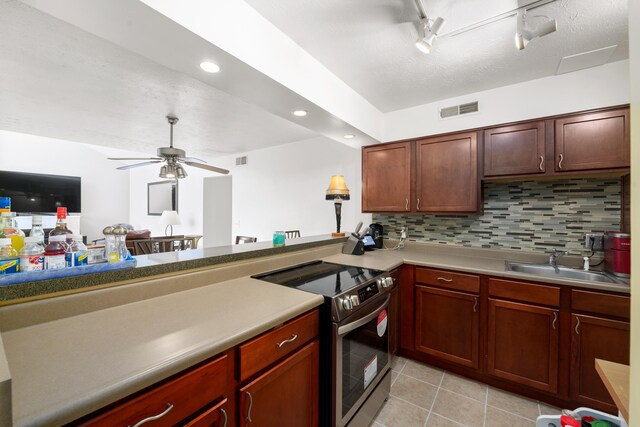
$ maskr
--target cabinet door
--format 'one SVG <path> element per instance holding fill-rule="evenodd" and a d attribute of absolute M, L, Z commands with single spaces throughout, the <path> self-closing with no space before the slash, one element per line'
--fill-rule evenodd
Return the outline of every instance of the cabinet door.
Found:
<path fill-rule="evenodd" d="M 545 172 L 545 125 L 543 120 L 535 122 L 489 129 L 484 132 L 484 176 L 489 177 L 510 175 L 537 174 Z"/>
<path fill-rule="evenodd" d="M 319 400 L 318 365 L 318 344 L 316 340 L 306 346 L 239 390 L 239 426 L 282 427 L 317 426 L 319 414 L 318 409 Z"/>
<path fill-rule="evenodd" d="M 398 335 L 399 325 L 399 294 L 398 285 L 396 285 L 390 293 L 389 309 L 389 350 L 392 355 L 396 354 L 398 350 L 398 345 L 399 339 Z"/>
<path fill-rule="evenodd" d="M 415 343 L 416 350 L 439 358 L 447 361 L 470 367 L 478 368 L 479 364 L 478 351 L 479 323 L 479 305 L 478 296 L 464 293 L 417 285 L 415 289 L 416 324 Z"/>
<path fill-rule="evenodd" d="M 228 407 L 228 400 L 224 399 L 192 420 L 184 424 L 184 427 L 226 427 L 231 424 L 230 421 L 230 411 Z"/>
<path fill-rule="evenodd" d="M 508 380 L 553 393 L 557 393 L 558 371 L 558 339 L 559 315 L 558 310 L 542 307 L 500 300 L 489 299 L 488 352 L 487 357 L 488 363 L 487 370 L 489 374 Z"/>
<path fill-rule="evenodd" d="M 379 146 L 363 147 L 362 152 L 362 208 L 364 212 L 407 212 L 411 210 L 410 200 L 411 196 L 411 142 L 405 142 Z"/>
<path fill-rule="evenodd" d="M 601 318 L 574 314 L 572 318 L 571 365 L 571 374 L 570 391 L 572 399 L 585 405 L 591 406 L 614 413 L 617 411 L 612 399 L 595 369 L 595 362 L 596 358 L 629 365 L 630 337 L 630 323 Z"/>
<path fill-rule="evenodd" d="M 421 212 L 477 212 L 479 187 L 477 168 L 477 138 L 476 133 L 465 133 L 421 140 L 416 142 L 416 211 Z"/>
<path fill-rule="evenodd" d="M 557 172 L 630 167 L 629 109 L 624 109 L 568 117 L 555 120 L 555 169 Z"/>

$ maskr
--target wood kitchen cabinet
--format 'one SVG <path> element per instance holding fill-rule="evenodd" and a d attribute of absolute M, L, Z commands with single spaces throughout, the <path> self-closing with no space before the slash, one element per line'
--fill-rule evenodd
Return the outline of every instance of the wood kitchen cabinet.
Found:
<path fill-rule="evenodd" d="M 479 368 L 479 333 L 480 327 L 479 276 L 456 273 L 444 270 L 432 269 L 417 267 L 415 275 L 416 279 L 415 294 L 415 350 L 422 353 L 456 364 L 475 368 Z"/>
<path fill-rule="evenodd" d="M 525 123 L 488 129 L 484 131 L 484 177 L 491 177 L 515 175 L 543 174 L 546 170 L 545 151 L 545 121 L 533 121 Z"/>
<path fill-rule="evenodd" d="M 362 152 L 362 212 L 409 212 L 411 208 L 411 176 L 412 142 L 402 142 L 375 146 L 363 147 Z"/>
<path fill-rule="evenodd" d="M 569 116 L 555 120 L 555 171 L 560 172 L 622 168 L 628 168 L 630 164 L 630 140 L 629 109 L 623 109 Z"/>
<path fill-rule="evenodd" d="M 571 339 L 571 385 L 570 392 L 571 398 L 582 405 L 589 406 L 613 413 L 617 412 L 616 407 L 595 369 L 595 358 L 629 365 L 630 337 L 630 325 L 628 320 L 630 315 L 630 298 L 626 296 L 613 295 L 581 290 L 572 290 Z"/>
<path fill-rule="evenodd" d="M 416 212 L 432 213 L 441 212 L 479 212 L 479 192 L 477 135 L 474 131 L 416 141 Z"/>
<path fill-rule="evenodd" d="M 210 408 L 206 410 L 201 414 L 190 421 L 185 423 L 183 427 L 226 427 L 230 425 L 229 401 L 225 398 L 224 400 L 214 405 Z"/>
<path fill-rule="evenodd" d="M 310 343 L 240 389 L 238 398 L 239 406 L 239 426 L 283 427 L 318 426 L 318 362 L 318 344 L 317 340 Z"/>

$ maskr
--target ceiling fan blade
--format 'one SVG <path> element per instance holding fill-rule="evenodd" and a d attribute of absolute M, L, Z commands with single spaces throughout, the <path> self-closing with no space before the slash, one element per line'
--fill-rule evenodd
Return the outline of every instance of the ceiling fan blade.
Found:
<path fill-rule="evenodd" d="M 208 170 L 222 174 L 228 174 L 229 172 L 228 170 L 208 165 L 189 161 L 185 161 L 184 163 L 190 166 L 191 166 L 203 169 Z"/>
<path fill-rule="evenodd" d="M 121 170 L 125 170 L 139 167 L 153 164 L 162 162 L 164 160 L 153 160 L 151 161 L 150 161 L 139 163 L 128 165 L 122 166 L 115 169 Z"/>
<path fill-rule="evenodd" d="M 209 163 L 206 161 L 198 158 L 192 157 L 182 157 L 178 159 L 181 161 L 187 162 L 187 161 L 203 163 Z"/>
<path fill-rule="evenodd" d="M 156 160 L 160 161 L 163 159 L 159 158 L 155 157 L 156 158 L 108 158 L 106 159 L 113 160 Z"/>

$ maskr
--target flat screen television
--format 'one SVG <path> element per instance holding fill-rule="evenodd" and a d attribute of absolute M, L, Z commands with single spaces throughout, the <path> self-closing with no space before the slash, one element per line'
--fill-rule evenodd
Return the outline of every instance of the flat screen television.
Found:
<path fill-rule="evenodd" d="M 19 213 L 49 213 L 56 212 L 57 207 L 66 207 L 68 213 L 81 213 L 81 178 L 79 177 L 4 171 L 0 171 L 0 197 L 11 197 L 11 211 Z"/>

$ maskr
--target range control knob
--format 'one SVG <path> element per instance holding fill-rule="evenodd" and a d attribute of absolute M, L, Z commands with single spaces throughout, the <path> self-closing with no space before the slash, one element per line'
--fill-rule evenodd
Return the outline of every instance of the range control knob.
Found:
<path fill-rule="evenodd" d="M 389 287 L 393 286 L 394 280 L 392 277 L 386 277 L 385 280 L 386 283 L 388 287 Z"/>
<path fill-rule="evenodd" d="M 361 303 L 360 302 L 358 295 L 354 295 L 347 297 L 350 300 L 353 307 L 357 306 Z"/>
<path fill-rule="evenodd" d="M 385 278 L 378 278 L 376 281 L 378 288 L 381 288 L 385 287 Z"/>
<path fill-rule="evenodd" d="M 388 288 L 392 286 L 393 284 L 393 279 L 390 277 L 384 277 L 379 279 L 378 280 L 379 286 L 383 288 Z"/>
<path fill-rule="evenodd" d="M 346 310 L 351 310 L 353 309 L 353 305 L 352 301 L 350 297 L 347 297 L 342 300 L 342 308 Z"/>

